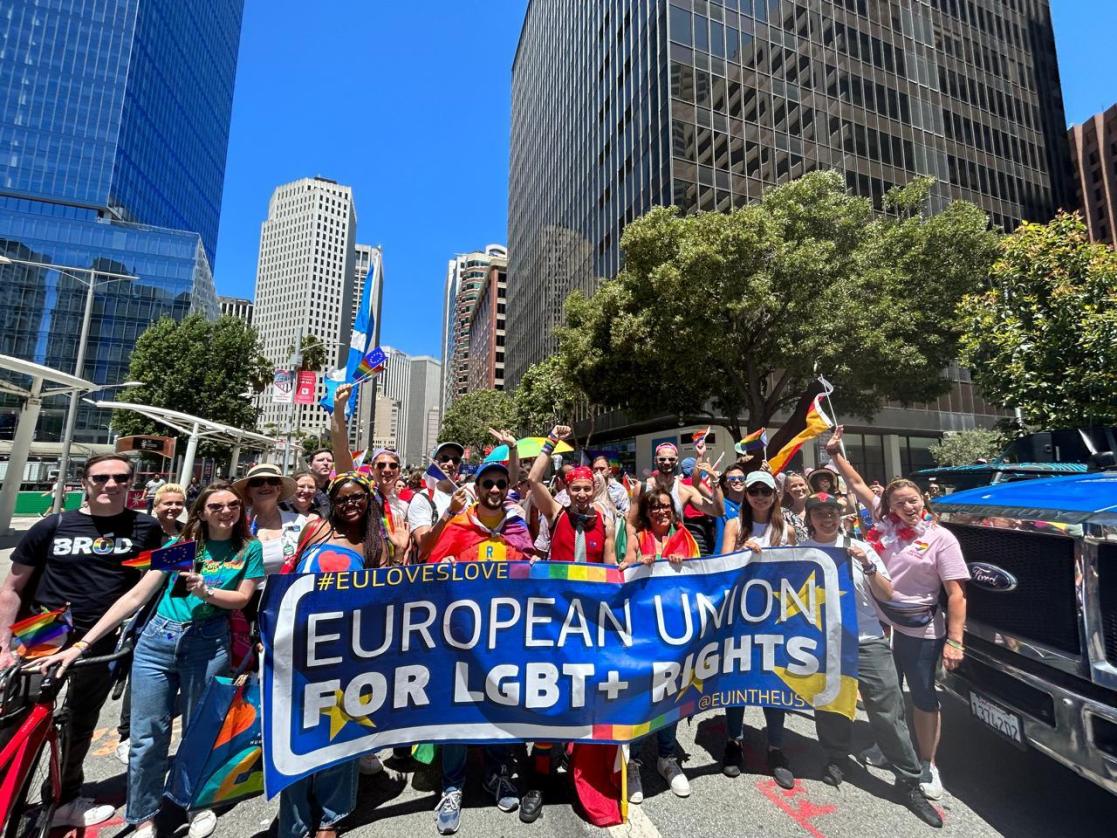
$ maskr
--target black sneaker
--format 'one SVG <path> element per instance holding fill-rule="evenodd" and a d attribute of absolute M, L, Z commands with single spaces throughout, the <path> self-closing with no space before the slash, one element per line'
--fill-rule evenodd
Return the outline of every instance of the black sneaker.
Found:
<path fill-rule="evenodd" d="M 729 739 L 725 746 L 722 759 L 722 772 L 725 776 L 735 778 L 741 775 L 741 766 L 743 754 L 741 746 L 737 740 Z"/>
<path fill-rule="evenodd" d="M 850 762 L 848 758 L 841 760 L 830 760 L 825 767 L 822 778 L 823 782 L 836 788 L 840 786 L 844 779 L 850 768 Z"/>
<path fill-rule="evenodd" d="M 938 812 L 926 798 L 918 782 L 903 784 L 902 789 L 905 804 L 923 822 L 935 828 L 941 828 L 944 824 Z"/>
<path fill-rule="evenodd" d="M 769 748 L 767 756 L 767 760 L 769 771 L 780 787 L 788 790 L 794 788 L 795 778 L 783 750 Z"/>
<path fill-rule="evenodd" d="M 538 819 L 542 815 L 543 809 L 543 799 L 542 792 L 538 790 L 529 790 L 522 798 L 520 802 L 519 817 L 520 821 L 526 824 L 531 823 Z"/>

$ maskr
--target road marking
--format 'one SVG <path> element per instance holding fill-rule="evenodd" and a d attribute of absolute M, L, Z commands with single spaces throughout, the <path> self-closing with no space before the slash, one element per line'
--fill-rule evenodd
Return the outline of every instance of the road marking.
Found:
<path fill-rule="evenodd" d="M 119 815 L 115 815 L 103 823 L 87 827 L 80 827 L 66 826 L 53 828 L 49 834 L 49 838 L 97 838 L 103 832 L 107 830 L 116 830 L 127 825 L 123 817 Z"/>
<path fill-rule="evenodd" d="M 615 838 L 661 838 L 661 834 L 639 805 L 630 804 L 628 808 L 628 819 L 627 823 L 607 828 L 608 833 Z"/>
<path fill-rule="evenodd" d="M 757 782 L 757 789 L 814 838 L 827 838 L 813 823 L 816 818 L 837 812 L 837 805 L 817 805 L 808 800 L 806 787 L 798 779 L 792 789 L 786 790 L 781 787 L 772 779 Z M 792 803 L 792 798 L 803 798 L 799 801 Z"/>

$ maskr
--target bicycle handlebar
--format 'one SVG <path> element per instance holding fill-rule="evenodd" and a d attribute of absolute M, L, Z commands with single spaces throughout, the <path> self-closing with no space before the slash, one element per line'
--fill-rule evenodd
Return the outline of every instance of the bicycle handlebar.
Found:
<path fill-rule="evenodd" d="M 123 658 L 130 654 L 133 650 L 133 644 L 131 640 L 128 640 L 110 654 L 88 658 L 82 657 L 74 661 L 70 666 L 71 669 L 94 665 L 114 662 Z"/>

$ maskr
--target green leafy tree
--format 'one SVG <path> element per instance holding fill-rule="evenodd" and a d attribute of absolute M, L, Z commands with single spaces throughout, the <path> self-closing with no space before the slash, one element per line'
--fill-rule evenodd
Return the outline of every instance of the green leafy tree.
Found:
<path fill-rule="evenodd" d="M 999 430 L 977 428 L 964 431 L 946 433 L 942 439 L 932 444 L 928 450 L 938 466 L 956 466 L 972 464 L 982 460 L 991 460 L 1000 456 L 1006 442 L 1005 435 Z"/>
<path fill-rule="evenodd" d="M 488 428 L 500 429 L 516 427 L 516 408 L 511 396 L 504 391 L 485 389 L 470 392 L 454 400 L 442 418 L 438 441 L 452 441 L 457 442 L 478 452 L 486 445 L 496 443 Z"/>
<path fill-rule="evenodd" d="M 302 337 L 300 343 L 302 355 L 302 359 L 299 370 L 306 371 L 321 371 L 326 367 L 327 359 L 327 348 L 319 338 L 311 333 Z M 290 343 L 285 351 L 288 358 L 294 353 L 294 345 Z"/>
<path fill-rule="evenodd" d="M 272 379 L 272 367 L 262 355 L 256 330 L 239 319 L 226 316 L 212 322 L 195 313 L 179 321 L 164 317 L 151 325 L 138 339 L 130 361 L 129 377 L 145 384 L 121 393 L 120 400 L 172 409 L 247 430 L 256 429 L 258 410 L 248 394 L 262 392 Z M 122 435 L 149 433 L 169 435 L 168 428 L 132 411 L 118 410 L 113 412 L 112 427 Z M 208 453 L 220 449 L 207 448 Z"/>
<path fill-rule="evenodd" d="M 551 355 L 527 369 L 513 394 L 513 400 L 516 410 L 516 426 L 526 435 L 537 435 L 548 432 L 555 423 L 567 423 L 580 409 L 588 409 L 587 399 L 581 388 L 569 376 L 559 355 Z"/>
<path fill-rule="evenodd" d="M 682 216 L 675 208 L 656 208 L 626 227 L 621 241 L 625 268 L 589 298 L 577 293 L 567 299 L 564 327 L 557 332 L 563 366 L 592 402 L 619 407 L 636 416 L 676 414 L 723 423 L 736 437 L 742 436 L 742 416 L 751 430 L 768 425 L 776 413 L 793 405 L 819 371 L 836 385 L 839 408 L 869 417 L 889 398 L 908 403 L 934 398 L 950 386 L 940 372 L 954 359 L 960 332 L 954 307 L 985 278 L 997 244 L 984 213 L 972 204 L 956 201 L 934 216 L 925 211 L 932 181 L 921 178 L 888 194 L 887 214 L 874 215 L 870 201 L 847 193 L 840 173 L 816 172 L 770 190 L 760 202 L 733 211 Z"/>
<path fill-rule="evenodd" d="M 1079 216 L 1061 213 L 1048 224 L 1025 223 L 1002 241 L 999 256 L 992 269 L 990 288 L 967 295 L 959 309 L 966 328 L 960 357 L 969 366 L 986 399 L 1021 409 L 1025 424 L 1043 429 L 1117 423 L 1117 253 L 1103 244 L 1091 243 Z"/>

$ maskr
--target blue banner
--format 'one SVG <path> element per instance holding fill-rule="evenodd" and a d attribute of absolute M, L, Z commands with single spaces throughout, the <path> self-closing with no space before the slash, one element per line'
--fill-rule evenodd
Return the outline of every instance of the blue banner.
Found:
<path fill-rule="evenodd" d="M 858 631 L 850 565 L 844 551 L 812 548 L 775 548 L 670 564 L 666 561 L 621 571 L 596 564 L 472 562 L 268 578 L 262 610 L 265 788 L 269 798 L 298 779 L 370 751 L 416 742 L 474 743 L 518 741 L 627 742 L 695 713 L 732 705 L 761 705 L 795 709 L 826 708 L 852 717 L 855 711 Z"/>

